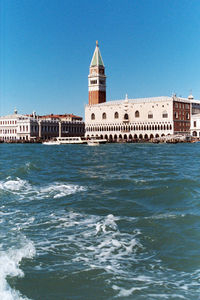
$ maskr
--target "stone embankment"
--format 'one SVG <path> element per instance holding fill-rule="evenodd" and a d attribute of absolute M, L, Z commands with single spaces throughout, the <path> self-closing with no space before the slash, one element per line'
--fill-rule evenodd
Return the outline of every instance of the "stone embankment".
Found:
<path fill-rule="evenodd" d="M 188 143 L 195 142 L 195 141 L 194 137 L 193 137 L 189 135 L 167 135 L 169 136 L 158 137 L 160 138 L 155 138 L 150 141 L 153 143 Z"/>
<path fill-rule="evenodd" d="M 179 143 L 192 143 L 199 142 L 200 140 L 199 138 L 188 135 L 170 135 L 161 137 L 157 138 L 154 138 L 150 140 L 142 140 L 138 139 L 130 140 L 126 140 L 122 139 L 117 141 L 109 140 L 106 142 L 111 143 L 174 143 L 172 144 Z M 42 143 L 44 141 L 39 139 L 37 140 L 10 140 L 4 141 L 0 140 L 0 143 L 13 144 L 19 143 L 20 144 L 38 143 Z"/>

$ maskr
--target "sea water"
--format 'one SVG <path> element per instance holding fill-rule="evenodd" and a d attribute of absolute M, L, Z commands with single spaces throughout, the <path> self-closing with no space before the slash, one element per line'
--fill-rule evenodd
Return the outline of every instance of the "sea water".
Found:
<path fill-rule="evenodd" d="M 160 144 L 109 144 L 92 147 L 81 145 L 48 146 L 37 144 L 0 144 L 0 300 L 66 300 L 153 299 L 200 299 L 200 144 L 178 144 L 174 145 Z"/>

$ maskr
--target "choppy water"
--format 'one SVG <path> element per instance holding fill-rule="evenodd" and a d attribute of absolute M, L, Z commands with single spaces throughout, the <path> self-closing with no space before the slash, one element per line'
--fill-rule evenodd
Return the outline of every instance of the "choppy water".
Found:
<path fill-rule="evenodd" d="M 200 299 L 200 144 L 157 145 L 145 144 L 117 144 L 92 147 L 84 145 L 48 146 L 40 145 L 0 145 L 0 300 L 43 300 L 144 299 Z"/>

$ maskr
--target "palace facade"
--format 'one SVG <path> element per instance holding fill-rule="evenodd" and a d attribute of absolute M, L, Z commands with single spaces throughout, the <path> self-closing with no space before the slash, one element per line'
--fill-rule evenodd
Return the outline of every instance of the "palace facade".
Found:
<path fill-rule="evenodd" d="M 90 66 L 88 79 L 89 99 L 89 104 L 85 106 L 85 135 L 87 138 L 96 137 L 100 137 L 112 141 L 117 141 L 124 140 L 128 141 L 137 140 L 148 140 L 154 138 L 162 137 L 168 135 L 178 134 L 185 135 L 190 134 L 191 118 L 192 113 L 195 114 L 200 113 L 200 101 L 194 99 L 192 95 L 187 98 L 178 97 L 174 95 L 170 97 L 166 96 L 134 99 L 128 99 L 127 94 L 125 99 L 106 102 L 106 83 L 105 68 L 97 42 Z"/>
<path fill-rule="evenodd" d="M 18 114 L 16 110 L 15 110 L 14 114 L 0 117 L 0 141 L 9 142 L 26 141 L 30 141 L 45 140 L 60 136 L 64 137 L 69 136 L 84 136 L 85 129 L 85 125 L 81 117 L 76 116 L 71 114 L 59 115 L 54 115 L 54 114 L 42 116 L 38 116 L 34 113 L 31 115 L 26 115 Z"/>

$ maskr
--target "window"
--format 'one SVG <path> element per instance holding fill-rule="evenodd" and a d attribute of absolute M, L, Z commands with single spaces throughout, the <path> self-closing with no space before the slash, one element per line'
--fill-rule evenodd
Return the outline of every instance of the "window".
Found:
<path fill-rule="evenodd" d="M 106 119 L 106 114 L 105 111 L 102 115 L 102 119 Z"/>
<path fill-rule="evenodd" d="M 118 112 L 115 112 L 114 117 L 116 119 L 120 118 L 119 117 L 119 116 Z"/>
<path fill-rule="evenodd" d="M 128 120 L 129 118 L 128 114 L 126 113 L 124 116 L 124 120 Z"/>
<path fill-rule="evenodd" d="M 186 113 L 186 119 L 189 120 L 190 118 L 189 113 Z"/>
<path fill-rule="evenodd" d="M 178 112 L 175 112 L 174 115 L 175 118 L 178 119 Z"/>
<path fill-rule="evenodd" d="M 196 121 L 194 121 L 194 127 L 196 127 Z"/>
<path fill-rule="evenodd" d="M 148 118 L 151 119 L 153 118 L 153 114 L 150 110 L 150 112 L 148 112 Z"/>
<path fill-rule="evenodd" d="M 138 118 L 140 116 L 139 111 L 136 111 L 135 113 L 135 117 Z"/>
<path fill-rule="evenodd" d="M 105 80 L 100 80 L 102 79 L 99 80 L 100 84 L 104 85 L 105 84 Z"/>
<path fill-rule="evenodd" d="M 91 80 L 90 83 L 93 84 L 97 84 L 97 80 Z"/>
<path fill-rule="evenodd" d="M 168 118 L 168 114 L 167 111 L 164 111 L 162 114 L 163 119 L 164 118 Z"/>
<path fill-rule="evenodd" d="M 91 120 L 95 120 L 95 114 L 93 112 L 91 115 Z"/>

